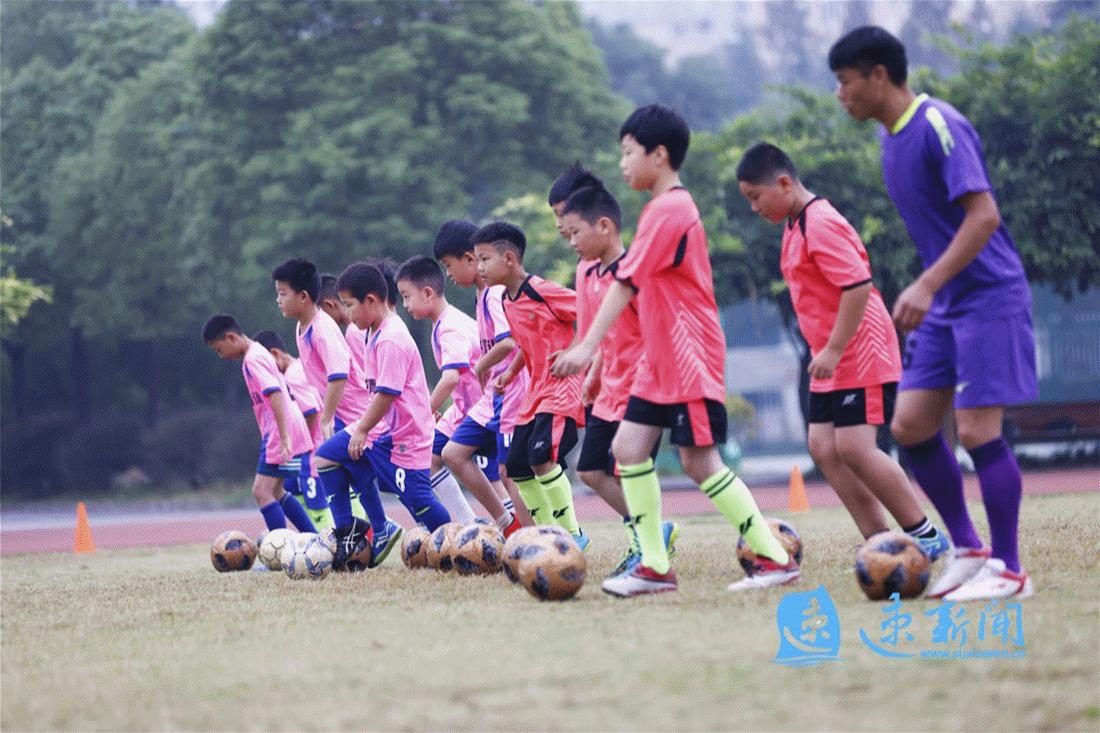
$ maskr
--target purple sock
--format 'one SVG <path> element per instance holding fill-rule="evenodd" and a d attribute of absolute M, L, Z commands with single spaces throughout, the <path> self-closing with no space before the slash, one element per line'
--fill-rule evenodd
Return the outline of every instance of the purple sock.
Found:
<path fill-rule="evenodd" d="M 1002 436 L 968 451 L 974 462 L 990 527 L 992 556 L 1002 560 L 1011 572 L 1020 572 L 1017 538 L 1018 520 L 1022 489 L 1022 476 L 1013 452 Z"/>
<path fill-rule="evenodd" d="M 286 518 L 295 525 L 299 532 L 303 532 L 316 533 L 316 527 L 303 507 L 294 496 L 285 492 L 279 500 L 280 505 Z"/>
<path fill-rule="evenodd" d="M 938 511 L 951 536 L 952 542 L 956 547 L 981 548 L 982 543 L 975 530 L 968 513 L 965 501 L 962 473 L 957 461 L 941 432 L 925 441 L 911 446 L 900 446 L 901 457 L 918 483 Z"/>

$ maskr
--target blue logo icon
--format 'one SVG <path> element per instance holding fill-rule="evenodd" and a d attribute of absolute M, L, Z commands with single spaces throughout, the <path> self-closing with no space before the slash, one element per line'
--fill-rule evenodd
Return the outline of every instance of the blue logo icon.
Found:
<path fill-rule="evenodd" d="M 777 609 L 777 623 L 779 635 L 779 646 L 773 662 L 794 667 L 810 666 L 830 661 L 840 661 L 839 652 L 841 640 L 839 618 L 834 602 L 823 584 L 807 592 L 790 593 L 782 598 Z"/>

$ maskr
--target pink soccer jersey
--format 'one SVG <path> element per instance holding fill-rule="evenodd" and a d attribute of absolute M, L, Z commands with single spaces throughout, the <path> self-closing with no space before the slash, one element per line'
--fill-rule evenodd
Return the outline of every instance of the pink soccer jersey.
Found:
<path fill-rule="evenodd" d="M 278 369 L 273 356 L 260 343 L 252 342 L 242 361 L 242 372 L 249 392 L 258 426 L 265 441 L 265 459 L 267 463 L 280 464 L 284 463 L 280 449 L 280 437 L 274 413 L 270 403 L 270 396 L 279 391 L 284 395 L 285 423 L 290 442 L 292 456 L 296 456 L 313 450 L 313 442 L 309 435 L 305 421 L 301 413 L 286 396 L 290 395 L 285 379 Z"/>
<path fill-rule="evenodd" d="M 395 466 L 410 469 L 430 469 L 434 420 L 430 405 L 430 397 L 419 351 L 406 325 L 397 315 L 390 313 L 384 320 L 376 332 L 371 334 L 368 347 L 377 369 L 374 387 L 376 393 L 396 395 L 389 418 L 393 447 L 390 459 Z"/>
<path fill-rule="evenodd" d="M 346 386 L 334 416 L 346 424 L 351 424 L 361 417 L 370 401 L 371 396 L 367 386 L 362 364 L 358 363 L 352 358 L 346 341 L 338 326 L 332 318 L 318 308 L 312 322 L 303 330 L 300 325 L 296 330 L 296 337 L 299 354 L 308 382 L 316 389 L 323 401 L 329 382 L 339 379 L 346 379 Z"/>
<path fill-rule="evenodd" d="M 345 339 L 351 353 L 351 357 L 363 368 L 366 362 L 367 352 L 366 333 L 353 323 L 349 323 L 345 328 Z"/>
<path fill-rule="evenodd" d="M 503 307 L 504 285 L 497 285 L 479 290 L 478 296 L 476 320 L 481 352 L 486 353 L 500 341 L 512 335 Z M 525 368 L 515 378 L 504 392 L 500 420 L 500 432 L 507 434 L 513 432 L 519 412 L 528 391 L 529 379 Z M 484 428 L 496 417 L 494 403 L 496 394 L 492 387 L 488 386 L 480 398 L 469 411 L 471 418 Z M 488 379 L 489 385 L 508 368 L 517 353 L 514 352 L 491 369 Z"/>
<path fill-rule="evenodd" d="M 482 353 L 479 343 L 478 327 L 474 320 L 453 306 L 448 305 L 434 324 L 432 335 L 433 352 L 437 366 L 441 372 L 450 369 L 458 370 L 460 377 L 452 393 L 452 402 L 436 426 L 437 430 L 449 437 L 471 408 L 482 397 L 483 389 L 472 369 L 473 365 Z"/>
<path fill-rule="evenodd" d="M 293 359 L 283 375 L 290 393 L 304 418 L 314 414 L 319 415 L 323 408 L 322 401 L 316 390 L 307 380 L 301 361 L 297 359 Z M 322 438 L 319 420 L 316 420 L 310 433 L 315 447 L 320 445 Z M 307 429 L 309 424 L 307 420 Z"/>

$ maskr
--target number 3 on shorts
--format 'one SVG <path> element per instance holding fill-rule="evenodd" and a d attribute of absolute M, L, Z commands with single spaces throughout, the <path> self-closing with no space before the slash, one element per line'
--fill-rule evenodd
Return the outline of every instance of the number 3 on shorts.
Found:
<path fill-rule="evenodd" d="M 395 483 L 399 491 L 403 493 L 405 489 L 405 480 L 406 476 L 404 468 L 396 468 L 395 473 Z"/>

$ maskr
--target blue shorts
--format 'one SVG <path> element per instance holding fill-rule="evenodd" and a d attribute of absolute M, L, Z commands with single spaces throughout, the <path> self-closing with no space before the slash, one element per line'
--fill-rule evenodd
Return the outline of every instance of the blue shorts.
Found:
<path fill-rule="evenodd" d="M 276 478 L 291 479 L 297 482 L 299 478 L 308 479 L 311 473 L 310 462 L 311 452 L 306 452 L 295 456 L 285 464 L 271 464 L 266 461 L 266 438 L 261 441 L 256 474 Z"/>
<path fill-rule="evenodd" d="M 926 319 L 906 339 L 903 352 L 903 373 L 898 391 L 954 388 L 956 409 L 1003 406 L 1033 401 L 1038 397 L 1035 344 L 1030 311 L 1026 310 L 1014 316 L 958 319 L 950 323 Z"/>
<path fill-rule="evenodd" d="M 491 483 L 500 480 L 499 464 L 500 466 L 498 443 L 499 433 L 486 426 L 482 426 L 467 415 L 456 428 L 454 434 L 448 439 L 460 445 L 476 448 L 474 461 Z M 437 431 L 437 441 L 441 434 Z"/>
<path fill-rule="evenodd" d="M 378 479 L 378 490 L 395 494 L 417 522 L 422 522 L 422 516 L 440 503 L 431 490 L 430 469 L 415 469 L 396 466 L 391 461 L 391 457 L 393 445 L 392 436 L 386 435 L 379 439 L 364 455 L 370 462 Z"/>
<path fill-rule="evenodd" d="M 357 491 L 361 491 L 371 486 L 376 480 L 375 469 L 365 453 L 358 461 L 352 459 L 348 451 L 350 440 L 350 433 L 343 429 L 335 433 L 316 450 L 317 456 L 338 464 L 349 474 L 352 488 Z"/>

